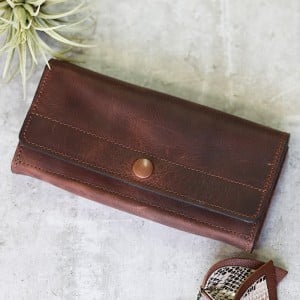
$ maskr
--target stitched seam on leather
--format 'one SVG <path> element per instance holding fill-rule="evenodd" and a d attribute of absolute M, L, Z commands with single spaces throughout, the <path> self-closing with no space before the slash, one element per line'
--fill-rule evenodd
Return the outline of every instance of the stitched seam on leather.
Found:
<path fill-rule="evenodd" d="M 251 251 L 252 246 L 251 245 L 254 238 L 255 231 L 258 225 L 258 223 L 254 223 L 251 227 L 251 230 L 249 235 L 244 243 L 244 247 L 245 247 L 247 251 Z"/>
<path fill-rule="evenodd" d="M 87 185 L 100 190 L 126 198 L 131 199 L 138 202 L 146 204 L 150 206 L 158 208 L 170 213 L 184 217 L 191 220 L 195 221 L 200 224 L 203 224 L 222 230 L 222 231 L 231 233 L 239 237 L 244 237 L 242 238 L 248 237 L 248 235 L 243 233 L 236 232 L 226 228 L 197 219 L 187 215 L 182 212 L 179 212 L 162 206 L 156 205 L 147 201 L 144 201 L 128 195 L 111 190 L 99 185 L 96 185 L 82 180 L 74 177 L 70 177 L 65 175 L 66 174 L 56 172 L 27 163 L 22 160 L 22 146 L 21 146 L 19 151 L 18 160 L 17 159 L 16 165 L 20 164 L 26 166 L 28 166 L 41 171 L 54 175 L 60 176 L 69 180 L 70 180 L 81 183 L 82 184 Z"/>
<path fill-rule="evenodd" d="M 37 100 L 35 104 L 33 104 L 33 108 L 31 113 L 35 113 L 33 112 L 37 111 L 38 107 L 39 106 L 41 97 L 44 92 L 45 87 L 48 82 L 49 76 L 50 78 L 51 70 L 47 67 L 46 67 L 44 76 L 43 78 L 37 94 Z"/>
<path fill-rule="evenodd" d="M 128 182 L 133 182 L 130 177 L 123 174 L 110 169 L 105 168 L 96 164 L 92 164 L 70 155 L 69 154 L 54 150 L 54 149 L 43 146 L 30 141 L 24 135 L 24 138 L 28 144 L 30 144 L 42 149 L 46 150 L 54 154 L 59 155 L 88 166 L 90 166 L 98 169 L 103 170 L 106 172 L 117 175 L 121 178 L 125 178 L 126 179 L 130 181 Z M 253 216 L 234 211 L 214 204 L 209 203 L 203 200 L 196 199 L 186 195 L 184 195 L 172 190 L 170 190 L 162 186 L 152 184 L 145 182 L 141 184 L 151 187 L 157 188 L 161 190 L 181 197 L 185 199 L 212 207 L 217 208 L 223 211 L 226 211 L 232 213 L 236 215 L 247 217 L 253 217 Z"/>
<path fill-rule="evenodd" d="M 148 156 L 150 156 L 158 160 L 160 160 L 168 163 L 174 165 L 181 167 L 188 170 L 203 174 L 204 175 L 212 177 L 235 184 L 243 186 L 247 188 L 256 190 L 260 192 L 265 191 L 261 188 L 234 180 L 207 172 L 202 170 L 196 169 L 182 165 L 178 163 L 159 157 L 155 155 L 144 152 L 130 147 L 126 145 L 122 144 L 103 136 L 100 136 L 94 133 L 87 131 L 66 123 L 60 121 L 41 114 L 33 112 L 32 114 L 38 117 L 43 118 L 75 130 L 84 134 L 92 136 L 96 138 L 121 147 L 132 151 L 138 153 Z"/>
<path fill-rule="evenodd" d="M 42 95 L 47 81 L 50 73 L 48 68 L 44 78 L 39 92 L 37 97 L 37 101 L 33 108 L 32 112 L 30 115 L 24 130 L 23 136 L 27 143 L 36 146 L 40 148 L 51 152 L 52 153 L 61 155 L 70 159 L 81 163 L 87 165 L 98 168 L 110 173 L 115 174 L 121 177 L 131 180 L 131 178 L 127 176 L 112 170 L 109 170 L 100 166 L 91 164 L 69 155 L 70 154 L 60 152 L 50 148 L 31 142 L 27 137 L 27 132 L 32 120 L 32 116 L 36 114 L 35 112 L 38 108 L 40 101 Z M 235 215 L 240 216 L 253 218 L 257 216 L 259 212 L 258 209 L 254 215 L 249 215 L 234 211 L 223 207 L 218 205 L 213 204 L 183 195 L 174 191 L 166 189 L 165 187 L 162 187 L 143 182 L 143 184 L 151 187 L 155 187 L 165 191 L 184 198 L 187 200 L 191 200 L 197 203 L 201 203 L 206 205 L 210 207 L 217 208 L 225 212 L 229 212 Z"/>
<path fill-rule="evenodd" d="M 273 183 L 274 177 L 278 168 L 278 166 L 285 142 L 285 136 L 284 132 L 281 136 L 281 138 L 276 151 L 274 155 L 273 163 L 268 175 L 266 176 L 264 184 L 264 190 L 266 191 L 261 194 L 261 199 L 258 210 L 261 210 L 262 204 L 270 191 L 271 184 Z M 250 234 L 247 240 L 246 248 L 250 251 L 251 247 L 251 241 L 252 241 L 254 237 L 255 231 L 258 225 L 258 223 L 254 223 L 252 226 Z"/>
<path fill-rule="evenodd" d="M 236 215 L 251 217 L 255 218 L 256 217 L 257 217 L 260 211 L 264 197 L 263 198 L 264 190 L 261 191 L 263 191 L 262 195 L 261 200 L 255 214 L 250 216 L 248 215 L 236 212 L 237 211 L 227 210 L 226 208 L 218 206 L 215 206 L 209 203 L 203 201 L 202 203 L 204 203 L 210 206 L 219 208 L 225 211 L 228 211 Z M 47 69 L 45 76 L 41 85 L 40 90 L 37 97 L 37 101 L 31 113 L 35 113 L 39 106 L 41 97 L 44 91 L 45 86 L 48 81 L 48 74 L 49 76 L 51 70 Z M 26 138 L 26 133 L 30 123 L 32 119 L 32 115 L 31 114 L 28 121 L 27 119 L 26 129 L 25 127 L 24 134 L 24 138 Z M 137 150 L 131 149 L 134 151 L 140 152 Z M 168 162 L 168 160 L 162 159 L 163 160 Z M 271 169 L 271 171 L 274 167 L 274 164 Z M 236 183 L 239 184 L 243 185 L 243 183 Z M 54 151 L 50 149 L 49 149 L 49 151 Z M 199 172 L 201 171 L 195 170 L 193 170 Z M 254 187 L 252 188 L 259 189 L 255 187 Z M 179 194 L 175 192 L 174 192 L 172 193 Z M 42 146 L 38 145 L 36 145 L 40 147 Z M 184 166 L 183 166 L 185 168 L 189 168 Z M 198 203 L 199 201 L 195 199 Z M 256 224 L 252 225 L 255 226 L 255 225 Z M 161 158 L 156 158 L 159 159 Z M 172 163 L 174 162 L 169 162 Z"/>
<path fill-rule="evenodd" d="M 106 137 L 97 135 L 94 133 L 81 129 L 69 124 L 64 123 L 60 121 L 36 112 L 40 103 L 41 96 L 44 92 L 45 85 L 48 83 L 48 77 L 51 70 L 47 69 L 46 73 L 41 85 L 40 90 L 37 97 L 37 101 L 33 109 L 30 113 L 35 115 L 52 121 L 71 128 L 75 130 L 79 131 L 85 134 L 93 136 L 99 139 L 104 140 L 108 142 L 141 154 L 150 156 L 154 158 L 183 168 L 192 171 L 204 174 L 204 175 L 217 178 L 224 181 L 243 186 L 252 189 L 259 191 L 263 191 L 263 189 L 259 187 L 255 187 L 255 186 L 222 176 L 218 175 L 202 170 L 189 167 L 176 162 L 171 161 L 161 157 L 142 151 L 133 148 L 127 145 L 117 142 Z"/>
<path fill-rule="evenodd" d="M 18 152 L 15 156 L 14 160 L 13 161 L 13 165 L 16 167 L 19 163 L 20 165 L 21 160 L 21 156 L 23 148 L 21 147 L 23 146 L 19 146 L 19 148 Z"/>

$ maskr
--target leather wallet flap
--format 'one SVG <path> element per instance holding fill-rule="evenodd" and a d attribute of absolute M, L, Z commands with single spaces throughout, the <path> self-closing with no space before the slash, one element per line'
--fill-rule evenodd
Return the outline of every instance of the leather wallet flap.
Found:
<path fill-rule="evenodd" d="M 20 134 L 20 140 L 22 144 L 35 150 L 82 167 L 117 179 L 142 189 L 146 189 L 192 206 L 198 206 L 217 213 L 248 222 L 254 222 L 265 213 L 266 205 L 263 201 L 265 193 L 269 193 L 275 183 L 270 179 L 277 170 L 288 140 L 287 134 L 193 103 L 141 88 L 58 61 L 50 61 L 51 71 L 47 70 L 44 74 L 31 109 L 26 119 Z M 141 179 L 135 175 L 132 169 L 135 161 L 144 158 L 152 162 L 154 172 L 147 178 Z"/>

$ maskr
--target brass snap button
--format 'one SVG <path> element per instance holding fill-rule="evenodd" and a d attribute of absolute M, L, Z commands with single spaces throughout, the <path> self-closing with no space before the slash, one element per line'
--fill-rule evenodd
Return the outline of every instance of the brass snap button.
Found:
<path fill-rule="evenodd" d="M 141 159 L 136 160 L 133 165 L 132 170 L 134 174 L 136 177 L 144 179 L 149 177 L 152 174 L 153 170 L 153 165 L 151 161 L 145 158 L 141 158 Z"/>

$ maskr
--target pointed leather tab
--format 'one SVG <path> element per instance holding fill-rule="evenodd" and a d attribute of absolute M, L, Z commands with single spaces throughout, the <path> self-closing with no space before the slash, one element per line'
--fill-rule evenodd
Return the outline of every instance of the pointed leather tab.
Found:
<path fill-rule="evenodd" d="M 277 300 L 277 289 L 278 279 L 283 278 L 283 270 L 275 267 L 272 261 L 270 261 L 259 268 L 251 275 L 249 277 L 242 285 L 238 291 L 235 300 L 265 299 L 266 300 Z"/>

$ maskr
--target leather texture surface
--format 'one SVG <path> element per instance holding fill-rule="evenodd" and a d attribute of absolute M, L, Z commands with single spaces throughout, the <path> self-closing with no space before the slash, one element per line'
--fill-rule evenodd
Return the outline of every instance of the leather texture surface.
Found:
<path fill-rule="evenodd" d="M 183 230 L 223 241 L 248 251 L 252 250 L 260 231 L 286 154 L 289 135 L 207 107 L 126 83 L 79 67 L 65 62 L 50 60 L 51 70 L 46 67 L 39 86 L 20 133 L 20 141 L 12 165 L 13 172 L 32 176 L 46 181 L 82 196 L 143 217 Z M 140 159 L 150 161 L 153 169 L 147 178 L 139 178 L 133 171 L 133 164 Z"/>

